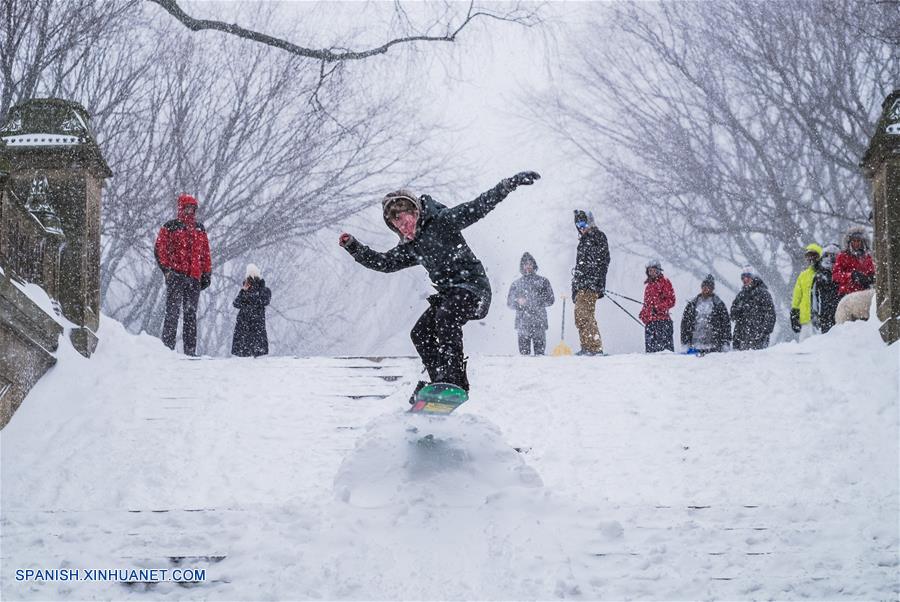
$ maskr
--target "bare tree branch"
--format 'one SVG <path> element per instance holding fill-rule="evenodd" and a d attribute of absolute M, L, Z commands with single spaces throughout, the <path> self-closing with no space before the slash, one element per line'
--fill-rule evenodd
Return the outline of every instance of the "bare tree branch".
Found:
<path fill-rule="evenodd" d="M 245 28 L 237 24 L 205 19 L 197 19 L 189 15 L 181 8 L 176 0 L 148 0 L 160 6 L 191 31 L 214 30 L 283 50 L 296 56 L 315 59 L 327 63 L 364 59 L 385 54 L 394 46 L 422 42 L 437 42 L 454 43 L 461 32 L 475 20 L 481 18 L 500 20 L 528 26 L 538 23 L 537 9 L 531 10 L 514 9 L 504 14 L 497 14 L 484 10 L 476 10 L 474 2 L 470 2 L 467 12 L 458 25 L 445 24 L 445 33 L 441 35 L 411 35 L 394 38 L 376 47 L 363 50 L 350 50 L 316 49 L 304 47 L 280 38 Z M 406 19 L 405 11 L 400 14 Z"/>

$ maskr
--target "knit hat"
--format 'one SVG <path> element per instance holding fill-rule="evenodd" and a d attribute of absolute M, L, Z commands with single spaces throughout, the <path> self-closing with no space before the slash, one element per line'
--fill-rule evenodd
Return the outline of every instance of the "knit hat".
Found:
<path fill-rule="evenodd" d="M 755 269 L 751 265 L 747 265 L 742 268 L 741 278 L 748 276 L 753 279 L 758 279 L 759 275 Z"/>
<path fill-rule="evenodd" d="M 663 272 L 663 268 L 659 259 L 650 259 L 647 263 L 644 270 L 648 270 L 651 268 L 655 268 L 661 272 Z"/>
<path fill-rule="evenodd" d="M 715 279 L 712 274 L 708 274 L 701 283 L 701 287 L 708 287 L 711 289 L 715 289 Z"/>
<path fill-rule="evenodd" d="M 835 243 L 829 243 L 824 247 L 822 253 L 824 254 L 832 254 L 836 255 L 840 253 L 840 247 Z"/>
<path fill-rule="evenodd" d="M 870 247 L 870 243 L 869 238 L 864 227 L 860 226 L 853 226 L 848 229 L 844 237 L 844 249 L 850 251 L 850 241 L 856 239 L 861 240 L 862 244 L 861 249 L 867 252 Z"/>
<path fill-rule="evenodd" d="M 249 263 L 246 268 L 246 278 L 252 278 L 261 279 L 261 274 L 260 269 L 255 264 Z"/>

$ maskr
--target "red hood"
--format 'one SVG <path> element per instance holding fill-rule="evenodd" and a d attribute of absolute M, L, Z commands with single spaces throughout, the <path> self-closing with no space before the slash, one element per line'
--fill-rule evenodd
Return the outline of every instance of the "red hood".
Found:
<path fill-rule="evenodd" d="M 195 206 L 195 212 L 198 205 L 196 198 L 188 194 L 181 194 L 178 199 L 178 219 L 183 222 L 193 222 L 195 217 L 186 215 L 184 210 L 186 206 L 191 205 Z"/>

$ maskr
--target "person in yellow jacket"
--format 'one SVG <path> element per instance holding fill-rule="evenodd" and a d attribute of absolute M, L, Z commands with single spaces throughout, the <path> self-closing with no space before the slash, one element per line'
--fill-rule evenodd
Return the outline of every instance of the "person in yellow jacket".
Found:
<path fill-rule="evenodd" d="M 798 275 L 793 292 L 790 318 L 792 330 L 800 335 L 798 340 L 802 341 L 816 333 L 812 318 L 812 295 L 815 276 L 822 253 L 822 247 L 814 243 L 806 246 L 805 258 L 809 266 Z"/>

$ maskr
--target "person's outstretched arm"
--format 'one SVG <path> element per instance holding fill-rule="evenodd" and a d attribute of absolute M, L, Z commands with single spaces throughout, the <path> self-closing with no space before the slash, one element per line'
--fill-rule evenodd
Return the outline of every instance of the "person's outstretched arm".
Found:
<path fill-rule="evenodd" d="M 358 263 L 370 269 L 387 273 L 414 266 L 418 264 L 418 260 L 407 245 L 401 244 L 386 252 L 376 252 L 358 241 L 352 236 L 344 232 L 340 237 L 339 243 Z"/>
<path fill-rule="evenodd" d="M 514 190 L 519 186 L 530 185 L 541 177 L 537 172 L 529 171 L 524 171 L 510 178 L 506 178 L 489 190 L 483 193 L 473 200 L 446 210 L 445 216 L 460 229 L 468 227 L 484 217 Z"/>

